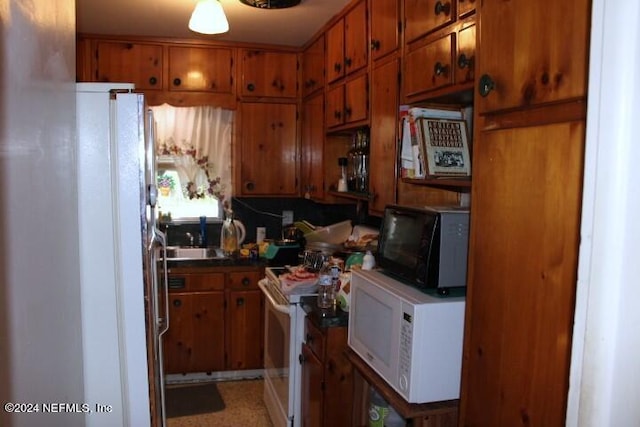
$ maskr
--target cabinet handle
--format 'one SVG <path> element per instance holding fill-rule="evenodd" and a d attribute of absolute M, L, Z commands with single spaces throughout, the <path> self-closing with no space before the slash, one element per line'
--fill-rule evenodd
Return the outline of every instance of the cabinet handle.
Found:
<path fill-rule="evenodd" d="M 179 299 L 174 299 L 173 302 L 173 306 L 176 307 L 180 307 L 182 305 L 182 301 Z"/>
<path fill-rule="evenodd" d="M 241 279 L 241 284 L 245 287 L 250 285 L 251 281 L 248 277 L 243 277 L 242 281 Z"/>
<path fill-rule="evenodd" d="M 342 114 L 339 110 L 335 110 L 334 113 L 334 118 L 339 119 L 341 118 Z"/>
<path fill-rule="evenodd" d="M 436 76 L 438 76 L 446 74 L 448 67 L 447 65 L 444 65 L 437 61 L 434 67 L 434 72 Z"/>
<path fill-rule="evenodd" d="M 245 183 L 245 189 L 249 191 L 253 191 L 255 188 L 255 184 L 253 182 L 249 181 Z"/>
<path fill-rule="evenodd" d="M 464 69 L 465 67 L 469 67 L 471 66 L 472 58 L 467 58 L 465 54 L 461 54 L 458 59 L 458 64 L 459 68 Z"/>
<path fill-rule="evenodd" d="M 308 332 L 305 337 L 305 341 L 308 343 L 312 343 L 313 341 L 313 336 L 311 336 Z"/>
<path fill-rule="evenodd" d="M 303 355 L 301 354 L 300 353 L 298 359 L 300 364 L 302 365 L 304 363 L 305 359 Z"/>
<path fill-rule="evenodd" d="M 349 118 L 351 116 L 352 112 L 351 108 L 347 107 L 345 109 L 345 118 Z"/>
<path fill-rule="evenodd" d="M 249 83 L 247 86 L 247 90 L 250 92 L 253 92 L 255 89 L 255 85 L 253 83 Z"/>
<path fill-rule="evenodd" d="M 157 83 L 157 78 L 154 76 L 153 76 L 149 78 L 149 83 L 152 85 L 156 85 Z"/>
<path fill-rule="evenodd" d="M 338 73 L 341 71 L 342 67 L 343 66 L 339 63 L 335 63 L 334 66 L 334 71 Z"/>
<path fill-rule="evenodd" d="M 495 83 L 489 75 L 485 74 L 480 77 L 479 82 L 478 89 L 479 93 L 482 97 L 486 97 L 491 91 L 495 89 Z"/>
<path fill-rule="evenodd" d="M 243 306 L 245 301 L 244 298 L 237 298 L 236 301 L 236 306 L 241 307 L 239 306 Z"/>
<path fill-rule="evenodd" d="M 370 47 L 372 51 L 376 51 L 380 49 L 381 43 L 379 40 L 371 40 L 371 42 Z"/>
<path fill-rule="evenodd" d="M 176 86 L 180 86 L 181 84 L 181 79 L 179 78 L 175 78 L 173 81 L 174 85 Z"/>
<path fill-rule="evenodd" d="M 444 4 L 440 1 L 437 1 L 435 5 L 435 14 L 438 15 L 442 13 L 449 15 L 451 7 L 451 3 L 448 3 Z"/>
<path fill-rule="evenodd" d="M 352 59 L 348 57 L 345 57 L 344 61 L 345 65 L 346 68 L 351 67 L 352 63 Z"/>

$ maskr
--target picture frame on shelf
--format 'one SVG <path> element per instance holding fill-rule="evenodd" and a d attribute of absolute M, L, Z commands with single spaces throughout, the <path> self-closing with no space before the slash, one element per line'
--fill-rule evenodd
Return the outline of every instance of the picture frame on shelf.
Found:
<path fill-rule="evenodd" d="M 467 124 L 465 120 L 455 120 L 420 117 L 416 119 L 417 128 L 421 145 L 424 152 L 426 175 L 430 177 L 471 177 L 471 162 Z"/>

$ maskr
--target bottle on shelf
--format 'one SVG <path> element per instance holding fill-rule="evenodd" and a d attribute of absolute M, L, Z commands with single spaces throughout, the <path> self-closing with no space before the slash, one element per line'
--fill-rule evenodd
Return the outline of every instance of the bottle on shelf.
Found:
<path fill-rule="evenodd" d="M 330 264 L 326 261 L 319 272 L 318 287 L 318 295 L 317 304 L 320 309 L 335 309 L 337 292 L 339 288 L 340 267 L 336 264 Z"/>

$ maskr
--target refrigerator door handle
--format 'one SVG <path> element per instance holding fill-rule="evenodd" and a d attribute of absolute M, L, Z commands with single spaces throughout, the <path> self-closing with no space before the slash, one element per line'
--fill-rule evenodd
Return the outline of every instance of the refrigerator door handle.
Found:
<path fill-rule="evenodd" d="M 157 259 L 153 259 L 151 264 L 152 272 L 156 286 L 154 292 L 156 299 L 161 299 L 163 303 L 161 308 L 157 302 L 158 314 L 157 320 L 158 330 L 158 336 L 162 336 L 169 328 L 169 306 L 168 301 L 169 297 L 168 292 L 168 280 L 166 248 L 166 237 L 164 233 L 155 227 L 152 233 L 151 246 L 150 250 L 153 258 L 157 258 L 155 247 L 157 244 L 161 252 L 161 257 L 163 265 L 160 278 L 158 272 Z"/>

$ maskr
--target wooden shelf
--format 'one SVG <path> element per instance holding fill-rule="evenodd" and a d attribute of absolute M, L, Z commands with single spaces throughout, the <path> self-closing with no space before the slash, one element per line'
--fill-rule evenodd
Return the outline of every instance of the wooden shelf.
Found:
<path fill-rule="evenodd" d="M 458 192 L 470 192 L 472 181 L 470 177 L 462 177 L 458 178 L 450 177 L 444 177 L 442 178 L 427 178 L 423 179 L 407 178 L 401 178 L 403 182 L 404 182 L 416 185 L 421 185 L 444 188 L 448 189 L 452 189 Z"/>
<path fill-rule="evenodd" d="M 333 190 L 330 190 L 329 193 L 330 194 L 334 196 L 344 198 L 361 201 L 368 201 L 371 199 L 370 198 L 369 194 L 365 193 L 353 192 L 341 192 Z"/>

